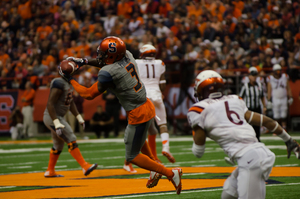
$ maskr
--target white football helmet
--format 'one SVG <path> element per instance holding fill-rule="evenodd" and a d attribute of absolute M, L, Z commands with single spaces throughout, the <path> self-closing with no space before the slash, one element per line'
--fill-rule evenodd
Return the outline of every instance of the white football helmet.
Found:
<path fill-rule="evenodd" d="M 224 82 L 222 76 L 216 72 L 212 70 L 205 70 L 197 75 L 195 82 L 195 88 L 194 86 L 195 93 L 195 97 L 196 97 L 200 100 L 202 100 L 208 98 L 218 98 L 222 96 L 223 94 L 223 90 Z"/>
<path fill-rule="evenodd" d="M 155 57 L 157 52 L 155 47 L 153 45 L 149 44 L 146 44 L 142 46 L 139 51 L 140 51 L 140 56 L 141 58 L 150 57 L 154 58 Z"/>
<path fill-rule="evenodd" d="M 279 64 L 275 64 L 274 66 L 273 64 L 273 71 L 280 70 L 282 69 L 280 65 Z"/>

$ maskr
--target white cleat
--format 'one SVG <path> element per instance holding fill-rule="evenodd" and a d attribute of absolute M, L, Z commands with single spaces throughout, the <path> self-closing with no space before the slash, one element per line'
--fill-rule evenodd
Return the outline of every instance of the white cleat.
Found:
<path fill-rule="evenodd" d="M 131 163 L 127 164 L 128 165 L 124 164 L 123 169 L 131 173 L 136 173 L 137 171 L 133 168 Z"/>
<path fill-rule="evenodd" d="M 172 183 L 174 186 L 176 190 L 176 193 L 179 195 L 181 193 L 182 187 L 181 179 L 182 173 L 182 169 L 180 168 L 174 168 L 176 169 L 172 169 L 173 174 L 174 172 L 174 177 L 173 175 L 172 179 L 169 179 Z"/>

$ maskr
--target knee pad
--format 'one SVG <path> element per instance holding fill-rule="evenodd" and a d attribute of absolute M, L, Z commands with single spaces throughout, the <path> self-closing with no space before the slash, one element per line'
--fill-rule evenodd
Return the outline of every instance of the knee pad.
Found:
<path fill-rule="evenodd" d="M 78 148 L 78 143 L 77 145 L 76 141 L 74 141 L 69 143 L 68 144 L 68 151 L 70 152 L 76 148 Z"/>
<path fill-rule="evenodd" d="M 62 151 L 60 151 L 56 150 L 53 146 L 50 151 L 50 153 L 55 155 L 59 155 Z"/>

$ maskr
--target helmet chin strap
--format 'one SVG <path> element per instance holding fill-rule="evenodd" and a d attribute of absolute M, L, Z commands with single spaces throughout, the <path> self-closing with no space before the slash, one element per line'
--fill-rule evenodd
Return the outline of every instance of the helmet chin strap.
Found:
<path fill-rule="evenodd" d="M 222 92 L 216 92 L 209 94 L 208 98 L 213 99 L 215 98 L 219 98 L 223 96 Z"/>

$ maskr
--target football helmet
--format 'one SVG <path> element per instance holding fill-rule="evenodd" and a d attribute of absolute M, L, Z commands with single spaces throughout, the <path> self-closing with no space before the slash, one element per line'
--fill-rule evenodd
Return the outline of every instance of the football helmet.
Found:
<path fill-rule="evenodd" d="M 140 49 L 139 52 L 140 50 L 140 58 L 147 58 L 145 57 L 155 58 L 157 52 L 155 47 L 154 46 L 150 44 L 145 44 L 147 45 L 143 45 Z"/>
<path fill-rule="evenodd" d="M 195 97 L 201 100 L 208 98 L 218 98 L 223 96 L 223 90 L 224 82 L 222 77 L 216 72 L 212 70 L 205 70 L 197 75 L 195 82 L 194 90 L 195 92 Z"/>
<path fill-rule="evenodd" d="M 120 39 L 120 38 L 112 36 L 109 36 L 102 40 L 102 41 L 98 47 L 97 48 L 97 59 L 100 65 L 104 65 L 111 64 L 120 60 L 125 56 L 126 52 L 126 47 L 125 42 Z"/>
<path fill-rule="evenodd" d="M 281 71 L 282 67 L 278 64 L 273 65 L 273 69 L 272 67 L 274 73 L 276 74 L 274 75 L 280 76 L 281 75 Z"/>

